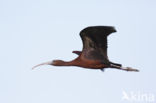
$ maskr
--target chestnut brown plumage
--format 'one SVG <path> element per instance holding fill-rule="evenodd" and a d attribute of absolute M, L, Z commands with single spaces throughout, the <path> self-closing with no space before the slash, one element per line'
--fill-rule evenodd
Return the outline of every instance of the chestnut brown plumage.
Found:
<path fill-rule="evenodd" d="M 112 33 L 116 32 L 115 28 L 111 26 L 93 26 L 83 29 L 80 33 L 80 37 L 82 38 L 83 46 L 82 52 L 80 51 L 72 51 L 79 56 L 77 58 L 71 61 L 67 62 L 60 60 L 55 60 L 48 62 L 37 65 L 32 68 L 36 68 L 37 66 L 44 65 L 62 66 L 77 66 L 85 68 L 94 69 L 99 69 L 103 71 L 106 68 L 114 68 L 127 71 L 134 71 L 138 72 L 139 70 L 131 68 L 132 67 L 122 67 L 122 65 L 120 64 L 114 63 L 109 60 L 107 54 L 107 37 Z"/>

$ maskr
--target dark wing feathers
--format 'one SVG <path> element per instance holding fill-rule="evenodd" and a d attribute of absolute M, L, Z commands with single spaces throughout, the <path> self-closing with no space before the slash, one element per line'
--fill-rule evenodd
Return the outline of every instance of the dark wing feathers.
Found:
<path fill-rule="evenodd" d="M 91 26 L 93 27 L 88 27 L 84 29 L 80 32 L 80 35 L 82 39 L 83 43 L 83 51 L 82 51 L 84 54 L 85 58 L 90 59 L 97 60 L 108 61 L 107 52 L 107 36 L 112 33 L 117 31 L 114 29 L 116 28 L 109 26 Z"/>

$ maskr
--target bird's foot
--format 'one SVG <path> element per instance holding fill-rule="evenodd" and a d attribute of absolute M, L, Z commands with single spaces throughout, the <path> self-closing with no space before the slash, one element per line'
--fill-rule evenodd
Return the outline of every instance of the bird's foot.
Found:
<path fill-rule="evenodd" d="M 122 70 L 128 71 L 139 72 L 139 70 L 138 69 L 134 69 L 130 67 L 126 67 L 121 69 L 124 69 Z"/>

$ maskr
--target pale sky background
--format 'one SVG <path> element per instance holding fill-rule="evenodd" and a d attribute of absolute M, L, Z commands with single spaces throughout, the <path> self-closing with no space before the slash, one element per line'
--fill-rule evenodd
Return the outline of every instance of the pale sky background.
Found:
<path fill-rule="evenodd" d="M 154 95 L 156 100 L 156 82 L 155 84 L 156 72 L 155 62 L 156 54 L 156 0 L 76 0 L 78 1 L 70 0 L 4 0 L 0 0 L 0 76 L 0 103 L 132 103 L 122 99 L 122 92 L 124 91 L 128 92 L 135 91 L 133 92 L 149 93 Z M 77 67 L 63 67 L 45 66 L 39 67 L 34 70 L 30 70 L 34 65 L 51 60 L 56 59 L 71 60 L 77 57 L 71 52 L 74 50 L 82 50 L 82 42 L 79 36 L 79 31 L 88 26 L 93 26 L 97 25 L 104 25 L 115 26 L 118 32 L 109 36 L 108 41 L 109 48 L 108 49 L 108 53 L 110 60 L 124 65 L 125 66 L 130 66 L 139 69 L 139 73 L 121 71 L 119 70 L 109 69 L 104 72 L 97 70 L 84 69 Z M 142 103 L 147 103 L 147 101 L 143 101 Z M 136 101 L 135 103 L 140 103 Z"/>

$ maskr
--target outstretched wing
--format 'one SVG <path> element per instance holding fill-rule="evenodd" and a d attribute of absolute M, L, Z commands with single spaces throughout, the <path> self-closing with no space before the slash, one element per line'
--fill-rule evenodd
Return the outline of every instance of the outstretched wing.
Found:
<path fill-rule="evenodd" d="M 112 33 L 117 31 L 114 29 L 116 28 L 109 26 L 91 26 L 93 27 L 88 27 L 84 29 L 80 32 L 80 35 L 82 39 L 83 43 L 83 48 L 82 52 L 83 56 L 87 59 L 94 60 L 99 60 L 104 62 L 108 62 L 109 60 L 108 61 L 107 50 L 107 36 Z"/>

